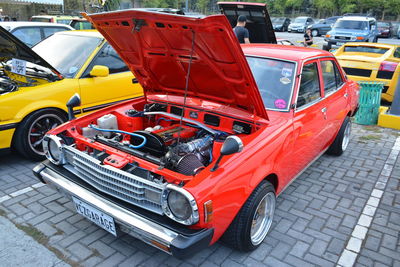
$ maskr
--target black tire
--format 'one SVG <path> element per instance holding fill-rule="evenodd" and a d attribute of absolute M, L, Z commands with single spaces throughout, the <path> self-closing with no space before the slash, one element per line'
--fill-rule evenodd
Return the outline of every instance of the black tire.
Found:
<path fill-rule="evenodd" d="M 346 117 L 342 124 L 342 125 L 334 141 L 328 149 L 326 153 L 330 155 L 339 156 L 343 154 L 343 153 L 347 148 L 350 136 L 345 137 L 347 134 L 350 135 L 351 129 L 351 121 L 349 117 Z M 345 139 L 348 138 L 348 140 Z M 346 132 L 349 131 L 348 133 Z"/>
<path fill-rule="evenodd" d="M 251 237 L 251 230 L 253 222 L 254 217 L 257 209 L 262 200 L 273 195 L 273 199 L 274 203 L 271 205 L 274 212 L 275 208 L 275 191 L 273 186 L 270 182 L 266 181 L 262 181 L 255 189 L 240 210 L 231 224 L 222 237 L 222 241 L 235 249 L 242 251 L 251 251 L 257 248 L 261 244 L 271 227 L 272 222 L 273 218 L 273 213 L 270 217 L 271 223 L 267 228 L 262 231 L 263 235 L 264 235 L 259 243 L 254 244 Z"/>
<path fill-rule="evenodd" d="M 326 51 L 329 51 L 331 49 L 331 45 L 329 42 L 327 45 L 323 45 L 323 48 L 322 49 Z"/>
<path fill-rule="evenodd" d="M 27 116 L 23 120 L 18 126 L 16 130 L 15 134 L 13 138 L 13 145 L 17 152 L 26 158 L 31 159 L 37 161 L 43 160 L 45 157 L 42 149 L 42 145 L 41 140 L 45 133 L 49 130 L 61 124 L 67 120 L 66 114 L 59 110 L 49 108 L 45 108 L 34 112 Z"/>

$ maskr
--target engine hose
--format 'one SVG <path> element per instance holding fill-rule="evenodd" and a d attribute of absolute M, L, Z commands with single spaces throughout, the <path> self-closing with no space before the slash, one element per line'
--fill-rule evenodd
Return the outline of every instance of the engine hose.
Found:
<path fill-rule="evenodd" d="M 105 132 L 111 132 L 125 134 L 141 138 L 143 139 L 143 142 L 140 144 L 135 146 L 130 144 L 129 147 L 136 149 L 143 147 L 146 144 L 147 140 L 144 136 L 133 133 L 128 132 L 120 130 L 110 129 L 106 129 L 98 128 L 92 124 L 88 126 L 88 127 L 98 131 Z"/>

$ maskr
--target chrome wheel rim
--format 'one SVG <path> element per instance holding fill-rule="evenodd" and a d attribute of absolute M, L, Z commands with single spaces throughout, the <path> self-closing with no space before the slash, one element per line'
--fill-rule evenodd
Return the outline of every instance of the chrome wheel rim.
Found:
<path fill-rule="evenodd" d="M 316 30 L 314 30 L 311 32 L 313 37 L 316 37 L 318 35 L 318 31 Z"/>
<path fill-rule="evenodd" d="M 346 126 L 346 130 L 345 128 L 342 144 L 342 151 L 345 151 L 347 148 L 350 140 L 351 130 L 351 124 L 349 121 Z"/>
<path fill-rule="evenodd" d="M 257 207 L 254 215 L 252 219 L 252 224 L 250 232 L 251 241 L 254 246 L 258 245 L 263 241 L 267 234 L 272 224 L 275 207 L 275 196 L 273 192 L 268 192 L 263 198 L 260 202 Z"/>
<path fill-rule="evenodd" d="M 43 148 L 42 144 L 44 136 L 48 131 L 54 128 L 63 123 L 63 120 L 58 116 L 54 114 L 45 114 L 35 119 L 30 126 L 27 137 L 29 146 L 35 153 L 40 155 L 44 155 Z"/>

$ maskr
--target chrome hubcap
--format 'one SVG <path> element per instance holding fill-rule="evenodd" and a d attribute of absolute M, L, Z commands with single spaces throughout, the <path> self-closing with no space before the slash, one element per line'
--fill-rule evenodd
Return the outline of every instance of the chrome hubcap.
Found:
<path fill-rule="evenodd" d="M 266 194 L 258 205 L 255 213 L 252 220 L 252 224 L 250 233 L 251 237 L 251 241 L 254 246 L 259 245 L 263 241 L 269 230 L 272 224 L 275 207 L 275 195 L 271 192 Z"/>
<path fill-rule="evenodd" d="M 342 151 L 345 151 L 346 150 L 350 140 L 351 130 L 351 122 L 348 122 L 346 126 L 346 128 L 344 132 L 344 135 L 342 143 Z"/>
<path fill-rule="evenodd" d="M 36 153 L 40 155 L 44 155 L 42 144 L 44 136 L 48 131 L 63 123 L 62 119 L 57 116 L 58 115 L 51 114 L 47 114 L 39 117 L 32 123 L 29 129 L 27 139 L 28 137 L 28 143 L 31 149 Z"/>

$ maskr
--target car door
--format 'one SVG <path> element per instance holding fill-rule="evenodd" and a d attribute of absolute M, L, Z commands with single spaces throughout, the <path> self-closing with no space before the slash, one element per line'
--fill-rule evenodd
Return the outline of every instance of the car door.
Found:
<path fill-rule="evenodd" d="M 322 94 L 320 76 L 320 71 L 317 59 L 306 63 L 302 69 L 299 88 L 297 94 L 296 106 L 293 121 L 294 140 L 293 159 L 293 173 L 299 173 L 322 152 L 323 142 L 323 130 L 326 125 L 325 105 L 322 101 Z"/>
<path fill-rule="evenodd" d="M 347 115 L 348 93 L 344 81 L 342 74 L 339 70 L 336 60 L 332 58 L 327 58 L 320 61 L 322 77 L 324 96 L 321 102 L 324 104 L 324 108 L 326 108 L 326 126 L 324 130 L 323 136 L 326 141 L 324 148 L 328 148 L 327 147 L 335 137 L 344 119 Z"/>
<path fill-rule="evenodd" d="M 84 72 L 79 80 L 81 100 L 82 102 L 82 112 L 86 112 L 96 110 L 114 103 L 143 95 L 143 92 L 141 87 L 134 78 L 132 73 L 109 43 L 105 43 L 93 59 Z M 109 75 L 106 77 L 91 77 L 90 72 L 95 65 L 105 66 L 109 68 Z"/>

